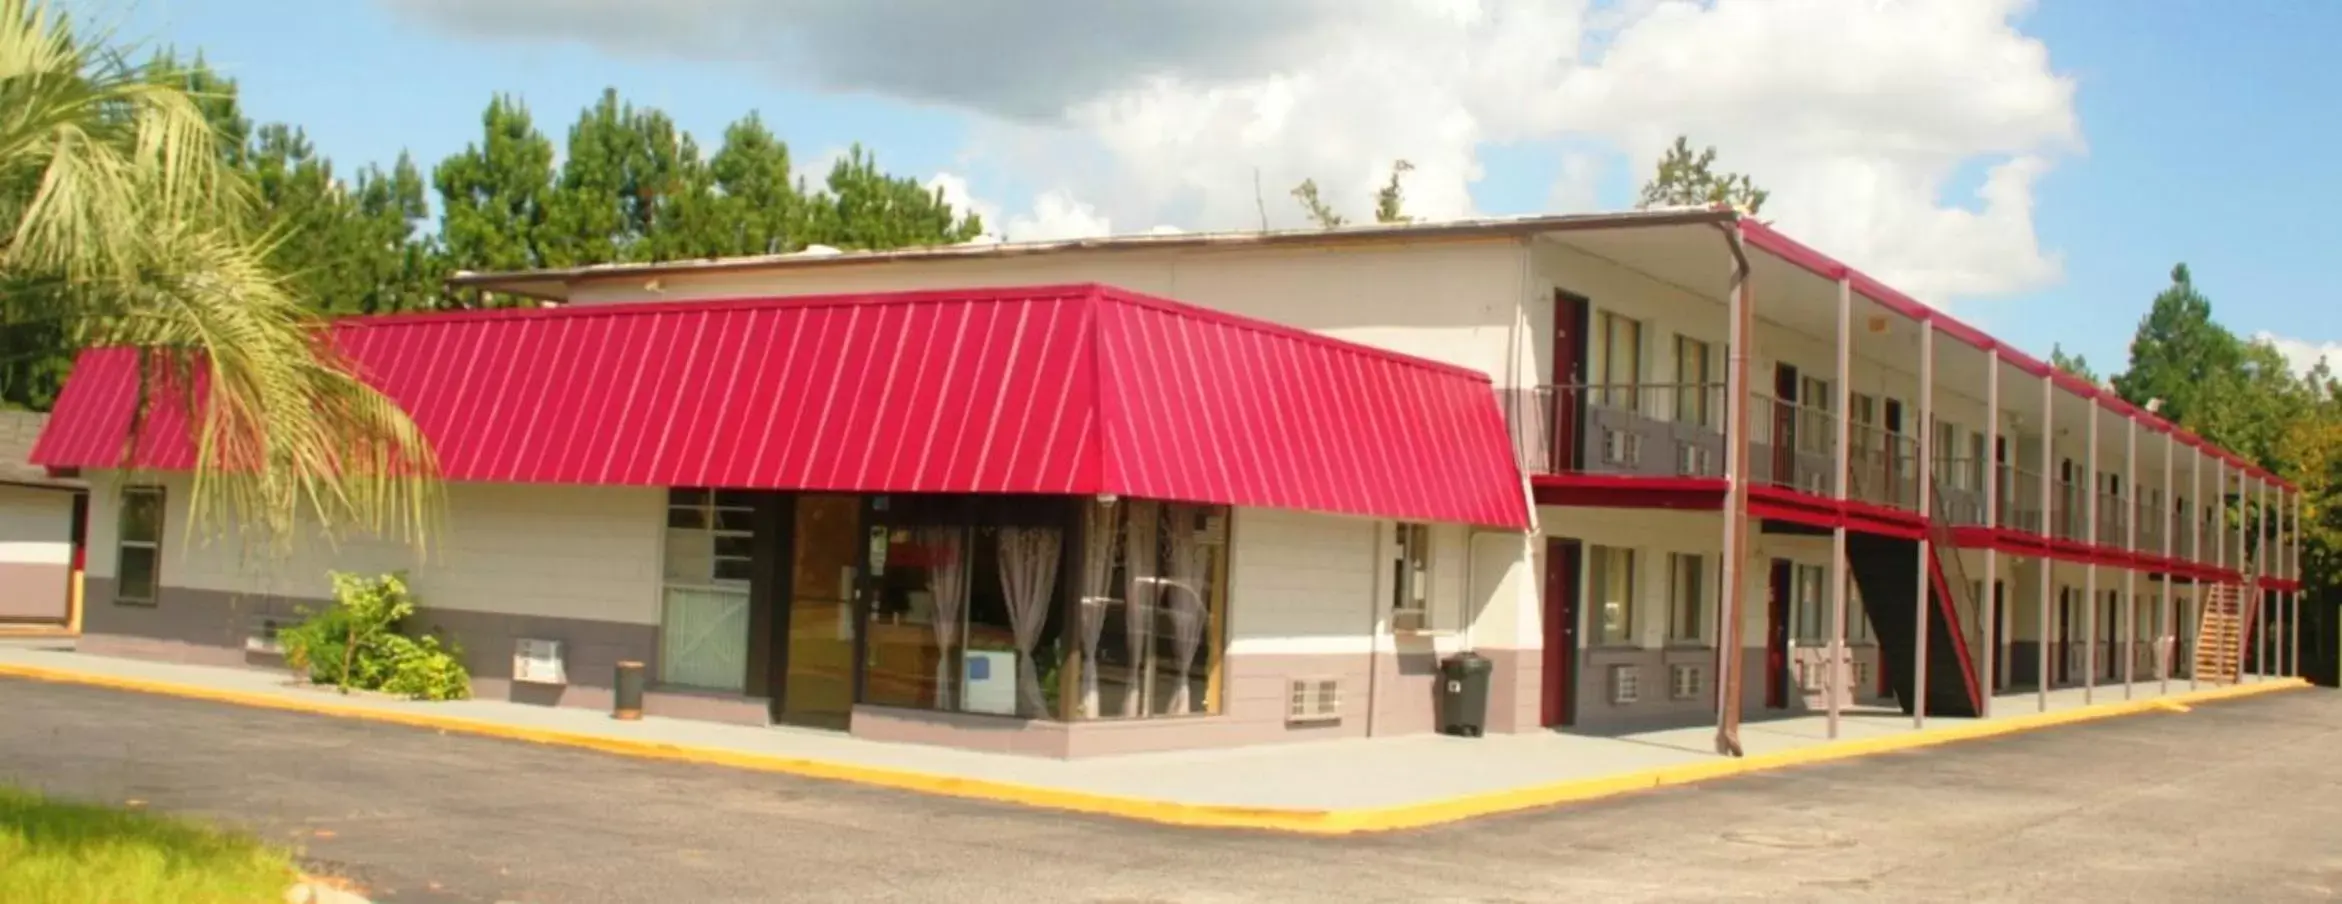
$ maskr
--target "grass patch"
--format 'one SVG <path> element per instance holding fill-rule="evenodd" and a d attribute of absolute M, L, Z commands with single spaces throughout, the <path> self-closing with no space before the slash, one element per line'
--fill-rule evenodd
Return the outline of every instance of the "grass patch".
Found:
<path fill-rule="evenodd" d="M 289 854 L 243 833 L 222 830 L 189 820 L 115 808 L 53 801 L 35 793 L 0 785 L 0 901 L 51 904 L 144 904 L 148 902 L 185 902 L 189 904 L 237 904 L 280 901 L 297 876 Z"/>

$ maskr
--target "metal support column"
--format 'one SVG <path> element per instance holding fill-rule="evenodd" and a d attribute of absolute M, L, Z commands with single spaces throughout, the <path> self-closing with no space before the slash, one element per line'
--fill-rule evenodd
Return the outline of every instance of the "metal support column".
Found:
<path fill-rule="evenodd" d="M 2176 666 L 2177 648 L 2176 642 L 2177 630 L 2174 621 L 2173 592 L 2176 576 L 2171 564 L 2174 551 L 2177 507 L 2174 480 L 2175 457 L 2178 444 L 2175 437 L 2167 430 L 2163 432 L 2163 474 L 2160 517 L 2163 525 L 2159 554 L 2166 561 L 2159 603 L 2158 631 L 2157 636 L 2159 693 L 2169 694 L 2171 671 Z"/>
<path fill-rule="evenodd" d="M 1932 518 L 1934 409 L 1933 398 L 1935 375 L 1935 334 L 1932 319 L 1922 319 L 1919 324 L 1920 356 L 1919 401 L 1916 466 L 1918 513 L 1923 523 Z M 1925 727 L 1928 687 L 1929 598 L 1932 552 L 1929 532 L 1923 527 L 1917 545 L 1918 569 L 1915 632 L 1913 710 L 1915 727 Z"/>
<path fill-rule="evenodd" d="M 1831 629 L 1826 677 L 1828 698 L 1827 736 L 1834 740 L 1840 735 L 1843 702 L 1852 698 L 1847 684 L 1850 673 L 1846 641 L 1848 626 L 1847 528 L 1842 519 L 1833 525 L 1830 576 Z M 1836 372 L 1833 407 L 1834 422 L 1833 481 L 1834 496 L 1841 504 L 1849 497 L 1851 420 L 1850 415 L 1852 290 L 1850 278 L 1842 275 L 1838 281 L 1838 304 L 1836 328 Z"/>
<path fill-rule="evenodd" d="M 2093 401 L 2089 406 L 2089 424 L 2084 474 L 2086 489 L 2083 497 L 2085 505 L 2085 543 L 2094 550 L 2100 543 L 2098 472 L 2100 450 L 2099 437 L 2103 413 Z M 2085 663 L 2084 704 L 2090 704 L 2094 698 L 2099 660 L 2098 652 L 2100 600 L 2096 597 L 2098 566 L 2094 560 L 2085 564 Z"/>
<path fill-rule="evenodd" d="M 2054 412 L 2055 381 L 2052 375 L 2044 373 L 2042 388 L 2042 411 L 2039 493 L 2040 529 L 2046 544 L 2054 541 L 2056 533 L 2053 498 L 2054 452 L 2055 439 Z M 2051 608 L 2054 583 L 2052 560 L 2045 555 L 2037 560 L 2040 575 L 2036 641 L 2037 665 L 2037 710 L 2046 712 L 2051 675 Z"/>
<path fill-rule="evenodd" d="M 2200 569 L 2204 563 L 2202 552 L 2206 529 L 2204 514 L 2207 504 L 2202 491 L 2202 472 L 2205 457 L 2201 449 L 2191 445 L 2191 502 L 2189 514 L 2191 521 L 2191 548 L 2189 555 L 2191 570 L 2197 575 L 2191 578 L 2191 593 L 2198 625 L 2202 622 L 2207 595 Z M 2195 664 L 2197 659 L 2196 650 L 2204 642 L 2199 632 L 2192 635 L 2193 641 L 2188 652 L 2188 684 L 2191 691 L 2197 689 L 2199 678 Z"/>
<path fill-rule="evenodd" d="M 1979 715 L 1989 719 L 2003 655 L 1999 645 L 2006 634 L 1998 629 L 2001 624 L 1999 563 L 1996 545 L 1987 545 L 1984 555 L 1986 576 L 1983 596 L 1979 603 L 1982 660 Z M 1991 531 L 2000 528 L 2000 458 L 2001 430 L 2000 372 L 2002 364 L 1997 348 L 1987 349 L 1986 425 L 1987 435 L 1980 465 L 1984 475 L 1983 526 Z"/>
<path fill-rule="evenodd" d="M 1729 318 L 1729 359 L 1727 363 L 1727 496 L 1724 515 L 1718 630 L 1717 731 L 1715 742 L 1717 754 L 1738 757 L 1743 753 L 1738 733 L 1742 703 L 1742 617 L 1747 551 L 1749 427 L 1748 409 L 1750 400 L 1749 363 L 1755 352 L 1753 297 L 1750 284 L 1751 275 L 1740 224 L 1727 226 L 1726 236 L 1730 249 L 1730 289 L 1726 298 Z"/>
<path fill-rule="evenodd" d="M 2126 457 L 2123 473 L 2125 493 L 2117 500 L 2125 515 L 2124 546 L 2126 552 L 2135 556 L 2127 561 L 2134 562 L 2138 550 L 2137 535 L 2139 516 L 2137 501 L 2140 496 L 2137 462 L 2137 421 L 2135 417 L 2126 417 Z M 2124 683 L 2123 698 L 2132 699 L 2135 677 L 2137 620 L 2135 589 L 2136 566 L 2125 566 L 2123 570 L 2122 602 L 2120 624 L 2123 660 L 2121 674 Z"/>

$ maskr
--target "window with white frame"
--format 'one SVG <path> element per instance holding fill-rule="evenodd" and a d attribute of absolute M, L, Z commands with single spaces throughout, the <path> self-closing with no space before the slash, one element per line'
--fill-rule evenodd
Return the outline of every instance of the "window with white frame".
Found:
<path fill-rule="evenodd" d="M 743 691 L 746 679 L 751 562 L 754 542 L 754 508 L 748 493 L 699 488 L 676 488 L 669 491 L 663 578 L 660 635 L 659 680 L 665 684 L 721 691 Z"/>
<path fill-rule="evenodd" d="M 1597 645 L 1619 647 L 1635 645 L 1635 624 L 1636 554 L 1634 550 L 1620 547 L 1595 546 L 1590 548 L 1588 581 L 1589 597 L 1594 601 L 1595 637 Z"/>
<path fill-rule="evenodd" d="M 1963 462 L 1961 472 L 1962 488 L 1982 493 L 1987 483 L 1985 475 L 1989 463 L 1987 452 L 1987 435 L 1981 431 L 1972 431 L 1968 434 L 1969 442 L 1968 456 Z"/>
<path fill-rule="evenodd" d="M 1429 600 L 1430 527 L 1424 524 L 1398 523 L 1396 527 L 1393 551 L 1392 626 L 1395 631 L 1424 631 L 1430 629 Z"/>
<path fill-rule="evenodd" d="M 1709 343 L 1679 334 L 1675 338 L 1675 401 L 1673 415 L 1677 422 L 1704 427 L 1714 426 L 1715 420 L 1711 382 L 1713 378 L 1712 350 Z"/>
<path fill-rule="evenodd" d="M 117 541 L 116 604 L 155 606 L 159 595 L 160 538 L 162 534 L 165 505 L 164 489 L 154 486 L 130 486 L 121 491 Z"/>
<path fill-rule="evenodd" d="M 1792 566 L 1792 589 L 1791 606 L 1793 639 L 1802 645 L 1814 646 L 1826 644 L 1829 640 L 1831 623 L 1827 595 L 1827 568 L 1816 565 L 1797 564 Z"/>
<path fill-rule="evenodd" d="M 1600 406 L 1637 411 L 1642 409 L 1640 393 L 1644 380 L 1642 356 L 1643 326 L 1641 322 L 1606 310 L 1598 314 L 1596 336 L 1601 357 L 1595 379 L 1598 389 L 1594 402 Z"/>
<path fill-rule="evenodd" d="M 1834 440 L 1836 430 L 1831 417 L 1835 404 L 1833 384 L 1828 379 L 1806 376 L 1800 378 L 1798 405 L 1800 415 L 1797 427 L 1800 451 L 1817 453 L 1829 451 Z"/>
<path fill-rule="evenodd" d="M 1932 455 L 1931 468 L 1933 476 L 1940 482 L 1956 485 L 1953 477 L 1958 471 L 1961 428 L 1955 423 L 1937 418 L 1932 438 Z"/>
<path fill-rule="evenodd" d="M 1705 558 L 1698 555 L 1671 553 L 1669 557 L 1669 622 L 1668 641 L 1678 644 L 1697 644 L 1704 640 Z"/>
<path fill-rule="evenodd" d="M 1859 591 L 1859 586 L 1849 571 L 1846 580 L 1846 598 L 1848 603 L 1847 634 L 1849 643 L 1869 643 L 1873 639 L 1865 604 Z"/>

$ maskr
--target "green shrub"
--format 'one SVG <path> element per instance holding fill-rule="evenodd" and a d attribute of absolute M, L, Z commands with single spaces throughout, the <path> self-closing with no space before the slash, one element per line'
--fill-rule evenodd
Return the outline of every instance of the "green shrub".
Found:
<path fill-rule="evenodd" d="M 458 650 L 433 636 L 409 637 L 399 629 L 415 607 L 409 590 L 399 573 L 370 578 L 334 571 L 335 605 L 322 611 L 302 611 L 305 621 L 278 633 L 288 666 L 307 673 L 314 683 L 385 692 L 414 699 L 433 700 L 463 699 L 469 696 L 469 679 Z"/>

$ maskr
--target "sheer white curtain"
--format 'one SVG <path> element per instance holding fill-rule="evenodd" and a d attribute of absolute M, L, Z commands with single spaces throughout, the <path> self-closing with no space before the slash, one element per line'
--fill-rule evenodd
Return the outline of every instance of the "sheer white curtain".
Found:
<path fill-rule="evenodd" d="M 919 530 L 920 542 L 933 558 L 931 565 L 931 591 L 934 597 L 933 633 L 939 650 L 936 665 L 937 692 L 935 704 L 938 709 L 952 710 L 957 708 L 957 671 L 953 666 L 953 651 L 960 634 L 968 591 L 965 532 L 959 527 L 932 527 Z"/>
<path fill-rule="evenodd" d="M 1143 694 L 1146 685 L 1142 671 L 1150 644 L 1154 602 L 1158 591 L 1156 571 L 1159 503 L 1133 499 L 1128 508 L 1128 524 L 1125 536 L 1126 595 L 1125 600 L 1125 636 L 1129 672 L 1122 716 L 1137 717 L 1145 714 Z"/>
<path fill-rule="evenodd" d="M 1113 503 L 1102 503 L 1089 513 L 1085 526 L 1084 579 L 1080 609 L 1081 681 L 1081 716 L 1095 719 L 1100 713 L 1098 655 L 1107 609 L 1116 601 L 1110 596 L 1116 549 L 1118 518 Z"/>
<path fill-rule="evenodd" d="M 1172 531 L 1169 537 L 1170 617 L 1172 623 L 1174 654 L 1178 662 L 1179 676 L 1168 710 L 1171 714 L 1182 714 L 1192 711 L 1190 671 L 1209 617 L 1208 609 L 1203 596 L 1205 577 L 1204 550 L 1195 530 L 1196 510 L 1186 506 L 1173 506 Z"/>
<path fill-rule="evenodd" d="M 1018 655 L 1018 684 L 1020 699 L 1020 714 L 1032 717 L 1046 713 L 1047 707 L 1033 657 L 1045 624 L 1061 554 L 1061 534 L 1056 528 L 1001 528 L 997 535 L 1003 595 L 1008 608 Z"/>

